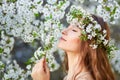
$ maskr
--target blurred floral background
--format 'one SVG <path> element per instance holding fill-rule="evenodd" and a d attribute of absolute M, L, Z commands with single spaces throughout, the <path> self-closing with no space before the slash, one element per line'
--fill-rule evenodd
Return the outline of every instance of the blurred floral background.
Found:
<path fill-rule="evenodd" d="M 119 49 L 113 52 L 115 54 L 113 59 L 111 60 L 110 61 L 113 71 L 115 72 L 116 80 L 120 80 L 120 28 L 119 26 L 120 24 L 120 0 L 0 0 L 0 80 L 32 80 L 30 75 L 31 73 L 31 69 L 37 60 L 39 60 L 44 55 L 47 59 L 48 66 L 50 67 L 51 75 L 51 80 L 62 80 L 65 75 L 62 65 L 62 63 L 64 59 L 64 52 L 61 50 L 57 49 L 56 45 L 60 36 L 61 36 L 61 30 L 68 26 L 68 24 L 66 20 L 66 15 L 69 11 L 69 10 L 72 5 L 76 5 L 81 6 L 91 14 L 95 14 L 102 17 L 109 24 L 111 31 L 111 43 L 114 43 L 118 48 Z"/>

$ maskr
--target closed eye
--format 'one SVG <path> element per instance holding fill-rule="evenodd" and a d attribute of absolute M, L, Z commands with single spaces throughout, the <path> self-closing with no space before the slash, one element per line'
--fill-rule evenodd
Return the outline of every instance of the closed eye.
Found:
<path fill-rule="evenodd" d="M 77 32 L 77 30 L 73 30 L 71 31 Z"/>

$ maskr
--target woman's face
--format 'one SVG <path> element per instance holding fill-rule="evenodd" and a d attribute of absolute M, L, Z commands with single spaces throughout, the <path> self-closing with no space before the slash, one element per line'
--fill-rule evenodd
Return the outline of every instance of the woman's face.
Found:
<path fill-rule="evenodd" d="M 58 44 L 58 48 L 60 48 L 67 52 L 67 51 L 72 52 L 79 52 L 80 50 L 80 38 L 81 32 L 80 28 L 76 27 L 78 26 L 69 25 L 68 28 L 67 28 L 62 31 L 62 35 L 60 39 Z"/>

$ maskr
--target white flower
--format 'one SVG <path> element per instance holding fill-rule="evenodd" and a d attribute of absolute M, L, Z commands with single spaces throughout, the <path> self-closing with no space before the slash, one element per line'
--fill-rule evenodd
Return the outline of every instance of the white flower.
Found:
<path fill-rule="evenodd" d="M 102 3 L 104 1 L 102 0 L 98 0 L 99 3 Z"/>
<path fill-rule="evenodd" d="M 76 25 L 78 22 L 78 18 L 76 18 L 72 19 L 71 25 L 72 24 Z"/>
<path fill-rule="evenodd" d="M 91 41 L 92 37 L 91 35 L 90 35 L 88 35 L 88 39 L 90 39 Z"/>
<path fill-rule="evenodd" d="M 54 59 L 53 60 L 49 65 L 51 67 L 50 70 L 50 71 L 54 72 L 53 71 L 57 70 L 60 66 Z"/>
<path fill-rule="evenodd" d="M 9 47 L 6 47 L 4 50 L 5 53 L 9 54 L 10 52 L 11 51 Z"/>
<path fill-rule="evenodd" d="M 70 15 L 66 15 L 67 17 L 67 22 L 70 23 L 72 19 L 72 16 Z"/>
<path fill-rule="evenodd" d="M 0 44 L 5 45 L 6 43 L 6 41 L 5 40 L 2 40 L 1 39 Z"/>
<path fill-rule="evenodd" d="M 34 20 L 33 23 L 36 27 L 37 26 L 39 25 L 39 20 Z"/>
<path fill-rule="evenodd" d="M 84 3 L 85 0 L 74 0 L 79 2 L 81 3 Z"/>
<path fill-rule="evenodd" d="M 29 71 L 31 69 L 31 65 L 27 65 L 26 69 L 27 68 Z"/>
<path fill-rule="evenodd" d="M 120 15 L 116 13 L 114 16 L 114 19 L 118 19 L 120 16 Z"/>
<path fill-rule="evenodd" d="M 103 33 L 104 34 L 108 33 L 107 32 L 104 28 Z"/>
<path fill-rule="evenodd" d="M 3 63 L 4 62 L 0 61 L 0 65 L 3 65 Z"/>
<path fill-rule="evenodd" d="M 48 0 L 46 1 L 50 4 L 54 4 L 58 1 L 56 0 Z"/>
<path fill-rule="evenodd" d="M 5 72 L 4 77 L 5 79 L 9 79 L 9 77 Z"/>
<path fill-rule="evenodd" d="M 23 42 L 33 42 L 34 38 L 32 35 L 25 35 L 21 38 L 25 41 Z"/>
<path fill-rule="evenodd" d="M 99 45 L 91 44 L 90 47 L 93 47 L 91 48 L 96 49 L 98 46 Z"/>
<path fill-rule="evenodd" d="M 10 72 L 8 73 L 14 73 L 14 70 L 12 69 L 8 71 Z"/>
<path fill-rule="evenodd" d="M 99 35 L 100 40 L 104 40 L 105 39 L 105 35 L 104 37 L 101 33 L 101 35 Z"/>
<path fill-rule="evenodd" d="M 48 45 L 50 42 L 51 37 L 52 36 L 48 35 L 45 40 L 45 45 Z"/>
<path fill-rule="evenodd" d="M 108 40 L 104 39 L 103 43 L 105 46 L 108 42 Z"/>
<path fill-rule="evenodd" d="M 40 57 L 41 55 L 41 57 L 46 54 L 41 48 L 40 46 L 35 52 L 34 55 L 34 57 L 38 60 Z"/>
<path fill-rule="evenodd" d="M 119 74 L 120 72 L 120 67 L 119 69 L 120 65 L 120 56 L 119 58 L 120 54 L 120 49 L 118 50 L 116 50 L 112 53 L 116 55 L 114 57 L 111 61 L 111 62 L 113 66 L 113 68 L 117 71 L 118 71 Z"/>
<path fill-rule="evenodd" d="M 70 5 L 70 1 L 66 1 L 61 8 L 63 10 L 64 10 Z"/>
<path fill-rule="evenodd" d="M 91 35 L 94 37 L 97 35 L 94 30 Z"/>
<path fill-rule="evenodd" d="M 33 9 L 33 13 L 36 13 L 37 15 L 38 11 L 37 9 Z"/>
<path fill-rule="evenodd" d="M 96 49 L 98 45 L 93 45 L 93 49 Z"/>
<path fill-rule="evenodd" d="M 93 25 L 91 24 L 89 24 L 86 28 L 86 32 L 89 33 L 93 30 L 92 29 Z"/>
<path fill-rule="evenodd" d="M 101 26 L 98 24 L 97 23 L 94 27 L 94 28 L 99 30 L 100 31 L 101 30 Z"/>
<path fill-rule="evenodd" d="M 113 3 L 108 3 L 107 5 L 112 11 L 114 7 Z"/>
<path fill-rule="evenodd" d="M 115 21 L 111 21 L 110 24 L 115 24 L 117 22 Z"/>

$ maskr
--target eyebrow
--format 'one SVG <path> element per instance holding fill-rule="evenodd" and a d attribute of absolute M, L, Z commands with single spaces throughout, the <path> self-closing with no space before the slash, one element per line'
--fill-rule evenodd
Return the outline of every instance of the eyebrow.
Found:
<path fill-rule="evenodd" d="M 76 27 L 81 30 L 81 29 L 78 25 L 74 25 L 74 27 Z"/>
<path fill-rule="evenodd" d="M 79 26 L 77 25 L 73 25 L 71 26 L 79 28 Z"/>
<path fill-rule="evenodd" d="M 77 28 L 81 28 L 77 25 L 76 26 Z"/>
<path fill-rule="evenodd" d="M 72 25 L 74 29 L 75 27 L 81 30 L 81 28 L 77 25 Z"/>

